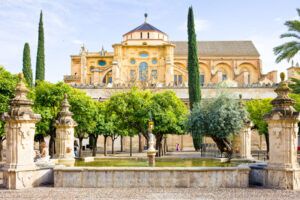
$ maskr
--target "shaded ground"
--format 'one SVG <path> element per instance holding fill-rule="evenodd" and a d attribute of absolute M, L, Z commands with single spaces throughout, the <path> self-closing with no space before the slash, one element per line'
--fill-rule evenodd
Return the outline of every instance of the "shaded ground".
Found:
<path fill-rule="evenodd" d="M 139 199 L 146 200 L 148 199 L 157 200 L 161 199 L 166 200 L 174 199 L 179 200 L 193 199 L 198 200 L 224 200 L 228 199 L 232 200 L 239 199 L 255 200 L 259 199 L 264 200 L 284 200 L 288 199 L 295 200 L 300 200 L 300 191 L 294 191 L 276 190 L 252 188 L 240 189 L 231 189 L 193 188 L 142 188 L 106 188 L 108 189 L 100 188 L 61 188 L 42 187 L 38 188 L 21 190 L 8 190 L 0 189 L 0 199 L 44 199 L 42 200 L 53 199 L 57 200 L 62 199 L 69 200 L 82 199 L 110 199 L 108 200 L 117 199 Z"/>

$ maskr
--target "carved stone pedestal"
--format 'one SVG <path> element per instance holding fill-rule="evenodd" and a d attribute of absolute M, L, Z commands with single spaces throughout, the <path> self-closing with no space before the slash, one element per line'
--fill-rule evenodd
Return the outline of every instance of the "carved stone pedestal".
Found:
<path fill-rule="evenodd" d="M 75 162 L 74 156 L 74 127 L 78 125 L 77 124 L 72 118 L 72 114 L 69 110 L 70 106 L 67 99 L 67 95 L 65 95 L 65 97 L 62 103 L 62 107 L 61 112 L 60 112 L 55 124 L 56 128 L 56 137 L 55 142 L 56 148 L 56 152 L 55 156 L 58 160 L 58 164 L 62 164 L 68 166 L 73 166 Z"/>
<path fill-rule="evenodd" d="M 268 123 L 269 141 L 270 142 L 269 159 L 267 169 L 266 185 L 271 188 L 290 189 L 300 189 L 300 170 L 299 165 L 297 161 L 297 147 L 298 141 L 297 137 L 298 129 L 298 123 L 300 119 L 299 114 L 293 107 L 294 101 L 289 98 L 288 94 L 290 91 L 287 82 L 284 81 L 284 75 L 281 75 L 282 80 L 279 85 L 279 86 L 275 91 L 278 95 L 271 103 L 274 107 L 270 113 L 264 117 Z"/>
<path fill-rule="evenodd" d="M 15 97 L 11 100 L 9 112 L 3 114 L 3 118 L 6 123 L 5 126 L 5 130 L 7 141 L 6 162 L 4 168 L 4 184 L 6 188 L 13 189 L 18 189 L 32 187 L 35 180 L 31 172 L 37 169 L 34 162 L 35 153 L 34 150 L 34 145 L 35 125 L 41 118 L 39 114 L 34 114 L 31 107 L 34 103 L 26 97 L 28 90 L 22 80 L 24 76 L 20 75 L 20 80 L 16 88 L 15 93 Z"/>
<path fill-rule="evenodd" d="M 250 121 L 246 123 L 244 128 L 242 130 L 240 134 L 240 157 L 248 160 L 252 160 L 253 158 L 251 154 L 251 127 L 253 126 L 251 122 Z"/>
<path fill-rule="evenodd" d="M 147 151 L 148 162 L 148 166 L 153 167 L 155 166 L 155 156 L 157 151 L 155 150 L 153 151 Z"/>

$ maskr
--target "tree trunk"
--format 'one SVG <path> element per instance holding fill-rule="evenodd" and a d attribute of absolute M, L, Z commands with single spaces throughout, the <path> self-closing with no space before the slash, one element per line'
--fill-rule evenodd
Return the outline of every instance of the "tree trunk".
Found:
<path fill-rule="evenodd" d="M 123 152 L 124 151 L 123 144 L 123 136 L 121 136 L 120 139 L 120 151 Z"/>
<path fill-rule="evenodd" d="M 111 136 L 112 140 L 112 154 L 114 154 L 114 145 L 115 139 L 112 137 Z"/>
<path fill-rule="evenodd" d="M 79 141 L 79 158 L 83 157 L 82 156 L 82 145 L 83 137 L 78 137 Z"/>
<path fill-rule="evenodd" d="M 232 143 L 226 138 L 222 138 L 212 137 L 212 138 L 216 144 L 218 148 L 221 152 L 221 153 L 225 152 L 226 154 L 226 156 L 229 160 L 230 161 L 232 157 L 233 152 Z"/>
<path fill-rule="evenodd" d="M 55 154 L 55 135 L 53 132 L 51 135 L 50 133 L 49 148 L 49 154 L 51 158 L 53 158 Z"/>
<path fill-rule="evenodd" d="M 167 151 L 167 137 L 164 137 L 164 146 L 163 150 L 164 154 L 165 155 Z"/>
<path fill-rule="evenodd" d="M 132 136 L 130 136 L 130 157 L 132 157 Z"/>
<path fill-rule="evenodd" d="M 142 151 L 142 134 L 140 133 L 138 134 L 139 146 L 139 153 L 142 153 L 143 149 Z"/>
<path fill-rule="evenodd" d="M 92 152 L 92 156 L 95 157 L 97 153 L 97 143 L 98 135 L 94 135 L 91 137 L 93 137 Z"/>
<path fill-rule="evenodd" d="M 3 153 L 2 155 L 3 147 L 3 141 L 4 141 L 3 137 L 0 137 L 0 161 L 3 161 L 3 155 L 2 157 Z"/>
<path fill-rule="evenodd" d="M 162 156 L 161 155 L 161 149 L 162 145 L 161 147 L 162 139 L 163 135 L 161 134 L 156 134 L 156 150 L 158 151 L 156 155 L 158 157 Z"/>
<path fill-rule="evenodd" d="M 107 137 L 109 136 L 104 136 L 104 156 L 107 156 Z"/>
<path fill-rule="evenodd" d="M 269 159 L 269 133 L 265 133 L 264 136 L 265 136 L 267 151 L 267 159 Z"/>

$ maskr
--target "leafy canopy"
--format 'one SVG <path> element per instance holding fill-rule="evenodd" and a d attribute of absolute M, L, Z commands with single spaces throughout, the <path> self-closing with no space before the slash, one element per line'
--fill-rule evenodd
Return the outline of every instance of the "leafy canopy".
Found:
<path fill-rule="evenodd" d="M 249 114 L 250 119 L 254 124 L 256 128 L 260 134 L 268 134 L 267 122 L 264 120 L 264 116 L 272 110 L 272 106 L 270 103 L 272 99 L 268 98 L 264 99 L 254 100 L 251 100 L 246 102 L 246 108 Z"/>
<path fill-rule="evenodd" d="M 5 112 L 7 112 L 9 108 L 9 104 L 11 99 L 13 98 L 15 89 L 17 82 L 18 79 L 17 76 L 12 74 L 6 70 L 5 69 L 4 67 L 0 66 L 0 116 Z M 4 122 L 0 120 L 0 136 L 4 135 Z"/>
<path fill-rule="evenodd" d="M 247 113 L 243 106 L 240 105 L 239 101 L 235 100 L 224 94 L 220 94 L 217 98 L 205 101 L 198 105 L 193 109 L 191 114 L 189 118 L 189 129 L 196 134 L 204 136 L 214 137 L 219 138 L 228 138 L 233 134 L 237 134 L 244 125 L 244 123 L 247 118 Z"/>
<path fill-rule="evenodd" d="M 274 48 L 274 52 L 276 56 L 277 54 L 276 62 L 278 63 L 282 61 L 283 60 L 287 60 L 288 62 L 297 55 L 300 51 L 300 20 L 294 19 L 296 20 L 292 20 L 286 21 L 284 25 L 287 26 L 288 30 L 288 32 L 281 35 L 280 38 L 290 38 L 294 40 L 285 43 Z M 300 9 L 297 9 L 298 17 L 300 17 Z"/>

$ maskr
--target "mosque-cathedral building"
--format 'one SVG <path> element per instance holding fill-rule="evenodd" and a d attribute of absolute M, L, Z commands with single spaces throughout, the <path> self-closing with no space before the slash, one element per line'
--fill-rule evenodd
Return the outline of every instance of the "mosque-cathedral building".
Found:
<path fill-rule="evenodd" d="M 71 55 L 71 75 L 64 76 L 64 81 L 69 84 L 84 91 L 93 98 L 99 100 L 104 100 L 110 97 L 114 93 L 128 90 L 133 86 L 139 86 L 143 88 L 147 88 L 156 92 L 167 90 L 173 90 L 179 98 L 188 103 L 188 73 L 187 69 L 188 49 L 187 41 L 169 41 L 169 35 L 148 23 L 145 18 L 144 23 L 123 35 L 121 43 L 112 44 L 113 51 L 109 52 L 102 49 L 97 52 L 90 52 L 82 45 L 79 55 Z M 198 41 L 198 47 L 201 91 L 203 99 L 215 96 L 219 93 L 218 89 L 220 85 L 223 86 L 236 97 L 242 95 L 243 99 L 252 99 L 275 98 L 274 86 L 277 82 L 277 71 L 272 71 L 265 74 L 262 73 L 262 64 L 260 59 L 260 55 L 252 41 Z M 168 138 L 169 150 L 174 150 L 175 144 L 179 143 L 181 148 L 193 148 L 192 140 L 190 135 L 179 136 L 173 135 Z M 257 134 L 252 134 L 252 145 L 254 149 L 261 149 L 264 142 L 262 137 Z M 300 67 L 293 67 L 288 70 L 288 76 L 292 75 L 296 76 L 300 70 Z M 129 143 L 125 137 L 123 144 Z M 98 141 L 101 147 L 104 141 Z M 137 141 L 132 144 L 138 144 Z"/>
<path fill-rule="evenodd" d="M 164 87 L 187 87 L 188 79 L 187 63 L 188 55 L 188 50 L 187 41 L 170 41 L 168 35 L 145 21 L 143 24 L 124 34 L 121 43 L 112 44 L 113 52 L 108 52 L 103 49 L 99 52 L 90 52 L 82 45 L 79 55 L 71 55 L 71 74 L 64 77 L 64 82 L 79 85 L 92 85 L 110 87 L 128 87 L 141 84 L 151 87 L 163 88 Z M 203 87 L 217 84 L 223 82 L 232 87 L 239 87 L 256 84 L 272 84 L 277 82 L 277 71 L 273 71 L 266 74 L 262 74 L 262 66 L 259 53 L 255 47 L 252 41 L 198 41 L 198 47 L 200 74 L 200 83 Z"/>

